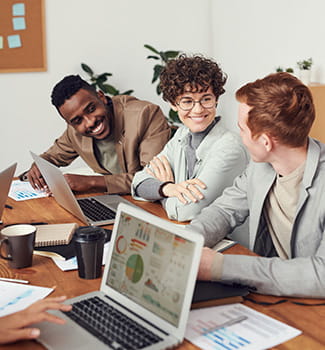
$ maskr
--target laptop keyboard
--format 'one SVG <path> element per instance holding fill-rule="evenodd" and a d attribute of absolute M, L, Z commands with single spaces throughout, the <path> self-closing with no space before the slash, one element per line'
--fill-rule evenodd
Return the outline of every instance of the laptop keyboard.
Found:
<path fill-rule="evenodd" d="M 103 300 L 98 297 L 94 297 L 74 303 L 71 311 L 64 313 L 69 317 L 105 344 L 116 350 L 129 350 L 141 349 L 158 342 L 162 340 L 161 338 L 128 317 Z"/>
<path fill-rule="evenodd" d="M 82 210 L 86 217 L 93 221 L 102 221 L 110 219 L 114 219 L 116 214 L 114 211 L 102 204 L 93 198 L 82 198 L 77 200 Z"/>

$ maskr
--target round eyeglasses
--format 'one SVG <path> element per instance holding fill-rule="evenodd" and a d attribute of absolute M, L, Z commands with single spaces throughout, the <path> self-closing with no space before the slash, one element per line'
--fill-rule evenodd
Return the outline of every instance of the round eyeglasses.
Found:
<path fill-rule="evenodd" d="M 216 100 L 215 96 L 211 95 L 206 95 L 200 100 L 196 101 L 190 97 L 182 97 L 176 105 L 178 105 L 182 110 L 187 111 L 193 109 L 196 103 L 199 103 L 203 108 L 208 109 L 212 108 L 216 106 Z"/>

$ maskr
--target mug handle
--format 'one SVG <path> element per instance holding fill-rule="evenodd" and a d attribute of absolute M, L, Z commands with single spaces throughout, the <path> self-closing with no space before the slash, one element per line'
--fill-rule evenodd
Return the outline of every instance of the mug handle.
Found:
<path fill-rule="evenodd" d="M 2 248 L 3 244 L 6 244 L 9 248 L 10 246 L 10 245 L 9 241 L 7 237 L 6 237 L 0 240 L 0 258 L 7 260 L 12 260 L 12 256 L 9 252 L 7 256 L 2 255 Z"/>

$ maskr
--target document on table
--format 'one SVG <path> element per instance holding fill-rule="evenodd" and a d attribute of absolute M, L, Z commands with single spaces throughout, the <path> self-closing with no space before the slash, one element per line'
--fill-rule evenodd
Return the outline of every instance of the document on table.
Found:
<path fill-rule="evenodd" d="M 48 288 L 29 285 L 25 285 L 16 283 L 6 282 L 0 281 L 0 317 L 7 315 L 20 310 L 24 309 L 30 305 L 38 300 L 42 299 L 52 292 L 54 288 Z"/>
<path fill-rule="evenodd" d="M 30 184 L 29 182 L 22 181 L 18 180 L 14 180 L 11 185 L 9 193 L 9 197 L 17 201 L 47 197 L 48 195 L 45 191 L 35 190 L 33 188 Z"/>
<path fill-rule="evenodd" d="M 190 311 L 185 337 L 194 344 L 203 349 L 208 350 L 213 350 L 226 349 L 231 350 L 236 349 L 255 350 L 266 349 L 275 346 L 299 335 L 301 331 L 276 320 L 252 309 L 244 305 L 239 304 L 231 304 L 195 310 Z M 222 327 L 223 323 L 226 326 Z"/>
<path fill-rule="evenodd" d="M 61 270 L 66 271 L 74 270 L 78 269 L 77 259 L 76 256 L 73 257 L 67 260 L 63 260 L 59 258 L 52 257 L 52 258 L 55 263 Z M 104 245 L 104 249 L 103 253 L 102 264 L 105 265 L 108 251 L 109 243 L 110 242 L 106 242 Z"/>

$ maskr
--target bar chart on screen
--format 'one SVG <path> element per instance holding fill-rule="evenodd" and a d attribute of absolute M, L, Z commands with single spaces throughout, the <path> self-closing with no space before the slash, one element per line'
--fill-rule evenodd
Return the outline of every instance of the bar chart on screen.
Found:
<path fill-rule="evenodd" d="M 300 334 L 301 331 L 269 317 L 239 303 L 194 310 L 191 311 L 187 326 L 185 337 L 194 344 L 206 350 L 231 350 L 236 349 L 255 350 L 268 348 L 274 346 L 290 339 Z"/>

